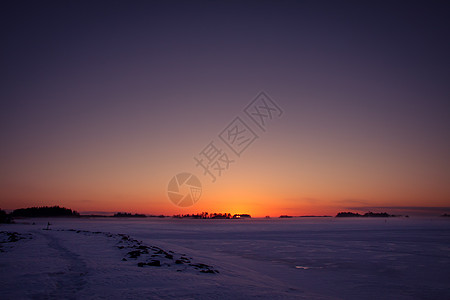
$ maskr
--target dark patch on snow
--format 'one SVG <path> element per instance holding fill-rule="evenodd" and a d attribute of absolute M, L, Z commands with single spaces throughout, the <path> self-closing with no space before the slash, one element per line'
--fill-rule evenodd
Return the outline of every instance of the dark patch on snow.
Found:
<path fill-rule="evenodd" d="M 83 230 L 68 229 L 66 230 L 57 230 L 60 231 L 68 231 L 86 235 L 93 235 L 102 234 L 109 238 L 117 239 L 116 248 L 125 252 L 124 256 L 121 261 L 126 262 L 130 260 L 138 261 L 136 266 L 141 267 L 149 266 L 154 267 L 170 267 L 175 265 L 178 267 L 175 271 L 180 272 L 190 270 L 194 270 L 201 273 L 214 274 L 220 273 L 214 267 L 201 263 L 191 263 L 192 258 L 185 255 L 187 254 L 178 254 L 171 250 L 167 251 L 159 247 L 151 245 L 144 245 L 143 242 L 135 239 L 126 234 L 114 234 L 107 232 L 100 232 L 98 231 L 94 232 Z"/>
<path fill-rule="evenodd" d="M 33 235 L 29 234 L 20 234 L 17 232 L 0 231 L 0 252 L 5 252 L 4 248 L 3 250 L 3 245 L 14 243 L 18 242 L 19 240 L 26 239 L 31 239 Z"/>

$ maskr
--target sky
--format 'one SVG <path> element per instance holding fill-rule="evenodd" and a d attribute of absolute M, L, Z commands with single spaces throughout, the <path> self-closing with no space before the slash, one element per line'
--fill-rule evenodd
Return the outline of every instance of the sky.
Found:
<path fill-rule="evenodd" d="M 253 216 L 304 215 L 333 215 L 342 210 L 440 214 L 450 212 L 450 25 L 447 16 L 450 6 L 446 1 L 363 2 L 359 1 L 10 1 L 1 4 L 1 16 L 0 207 L 4 209 L 58 204 L 82 212 L 110 212 L 121 211 L 152 214 L 183 214 L 205 212 L 249 213 Z M 168 183 L 179 173 L 193 174 L 201 183 L 201 196 L 193 205 L 186 207 L 175 205 L 168 196 Z M 211 165 L 209 171 L 216 173 L 216 181 L 197 163 L 211 142 L 220 152 L 222 168 L 225 157 L 232 161 L 221 173 Z M 257 95 L 267 95 L 266 102 L 279 108 L 266 118 L 263 129 L 245 113 L 245 108 L 262 100 Z M 257 136 L 239 156 L 225 142 L 233 128 L 239 131 L 243 128 Z M 248 127 L 233 127 L 236 118 Z M 247 138 L 240 136 L 238 142 L 245 146 Z"/>

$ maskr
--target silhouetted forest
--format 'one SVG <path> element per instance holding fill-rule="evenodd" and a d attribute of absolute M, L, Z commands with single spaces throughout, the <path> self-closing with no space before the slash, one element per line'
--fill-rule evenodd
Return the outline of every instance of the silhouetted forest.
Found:
<path fill-rule="evenodd" d="M 173 215 L 173 218 L 183 218 L 204 219 L 231 219 L 246 218 L 250 218 L 252 217 L 248 214 L 238 214 L 232 215 L 229 213 L 215 213 L 201 212 L 203 213 L 191 214 L 181 214 Z"/>
<path fill-rule="evenodd" d="M 12 223 L 12 217 L 3 210 L 0 209 L 0 223 L 4 223 L 8 224 Z"/>
<path fill-rule="evenodd" d="M 67 216 L 71 216 L 78 217 L 79 213 L 70 209 L 62 207 L 56 206 L 49 207 L 44 205 L 43 207 L 39 207 L 23 208 L 14 210 L 11 214 L 12 217 L 50 217 Z"/>
<path fill-rule="evenodd" d="M 125 213 L 120 212 L 113 214 L 113 217 L 127 217 L 140 218 L 144 218 L 147 216 L 144 214 L 136 214 L 138 213 L 133 214 L 124 212 Z"/>
<path fill-rule="evenodd" d="M 381 213 L 378 213 L 368 212 L 362 215 L 358 213 L 348 212 L 340 212 L 335 216 L 338 217 L 385 217 L 383 218 L 390 217 L 395 217 L 398 215 L 391 215 L 385 212 Z"/>

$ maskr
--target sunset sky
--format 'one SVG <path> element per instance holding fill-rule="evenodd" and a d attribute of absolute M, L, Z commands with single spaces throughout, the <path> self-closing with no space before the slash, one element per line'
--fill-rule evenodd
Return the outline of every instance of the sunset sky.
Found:
<path fill-rule="evenodd" d="M 334 214 L 343 210 L 441 214 L 450 211 L 450 41 L 449 3 L 444 1 L 405 1 L 361 3 L 356 1 L 12 1 L 2 5 L 1 12 L 0 208 L 7 209 L 46 205 L 60 205 L 82 212 L 109 212 L 122 211 L 152 214 L 211 212 L 249 213 L 255 216 Z M 170 179 L 180 172 L 190 172 L 200 179 L 203 188 L 201 198 L 192 206 L 182 209 L 168 200 L 167 189 Z M 220 143 L 219 135 L 236 117 L 240 117 L 259 136 L 239 157 Z M 197 165 L 194 159 L 213 140 L 235 161 L 214 183 Z M 244 109 L 263 90 L 284 112 L 268 122 L 267 130 L 263 131 L 245 115 Z"/>

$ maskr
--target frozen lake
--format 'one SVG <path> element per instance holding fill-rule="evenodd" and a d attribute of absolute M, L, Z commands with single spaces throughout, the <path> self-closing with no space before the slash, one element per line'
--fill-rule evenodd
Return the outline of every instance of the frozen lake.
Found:
<path fill-rule="evenodd" d="M 162 299 L 172 298 L 195 299 L 263 298 L 272 299 L 449 299 L 450 295 L 450 222 L 447 218 L 426 218 L 354 219 L 318 218 L 215 220 L 166 219 L 152 218 L 140 219 L 82 218 L 78 219 L 22 219 L 11 225 L 1 225 L 0 271 L 0 288 L 2 299 L 31 298 L 35 299 L 60 298 L 82 299 L 87 298 L 137 298 Z M 6 232 L 17 232 L 17 242 L 9 242 L 11 235 Z M 44 230 L 48 220 L 52 223 L 49 230 Z M 132 257 L 131 251 L 138 251 L 137 257 Z M 161 266 L 152 265 L 156 259 Z"/>

